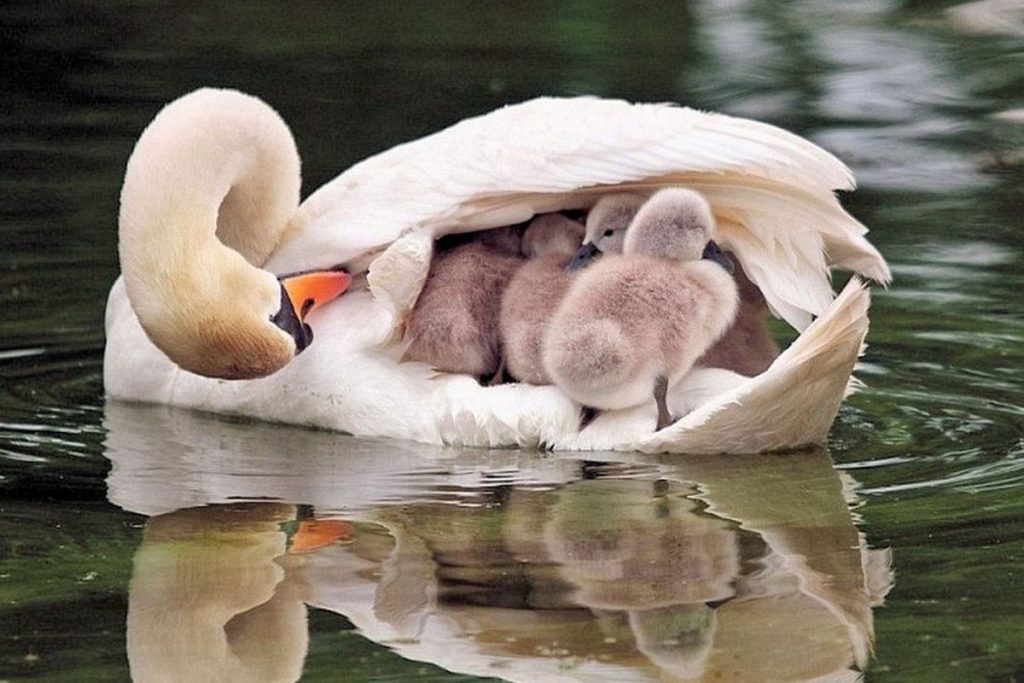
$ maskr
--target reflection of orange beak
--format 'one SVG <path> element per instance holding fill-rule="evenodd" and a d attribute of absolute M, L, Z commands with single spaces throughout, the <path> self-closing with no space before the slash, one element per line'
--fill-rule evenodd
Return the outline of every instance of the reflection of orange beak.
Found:
<path fill-rule="evenodd" d="M 352 277 L 347 272 L 340 270 L 324 270 L 322 271 L 309 271 L 282 276 L 280 280 L 291 302 L 295 312 L 299 319 L 304 321 L 307 315 L 312 311 L 342 294 L 351 285 Z"/>
<path fill-rule="evenodd" d="M 294 553 L 310 552 L 326 546 L 337 541 L 350 539 L 355 530 L 352 524 L 338 520 L 326 520 L 320 521 L 306 520 L 300 522 L 291 539 L 289 552 Z"/>

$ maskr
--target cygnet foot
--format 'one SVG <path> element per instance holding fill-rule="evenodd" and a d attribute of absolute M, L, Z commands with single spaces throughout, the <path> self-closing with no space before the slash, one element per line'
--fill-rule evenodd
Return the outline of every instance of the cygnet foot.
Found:
<path fill-rule="evenodd" d="M 481 378 L 480 383 L 485 386 L 497 386 L 506 382 L 506 364 L 504 354 L 499 359 L 498 367 L 492 376 Z"/>
<path fill-rule="evenodd" d="M 672 424 L 679 418 L 673 418 L 668 409 L 667 402 L 668 380 L 665 376 L 660 376 L 655 380 L 654 393 L 654 397 L 657 405 L 658 415 L 656 426 L 656 432 Z"/>

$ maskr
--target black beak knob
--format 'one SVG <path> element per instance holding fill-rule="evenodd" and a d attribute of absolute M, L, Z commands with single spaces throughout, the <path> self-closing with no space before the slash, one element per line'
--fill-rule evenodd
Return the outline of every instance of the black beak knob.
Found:
<path fill-rule="evenodd" d="M 709 240 L 702 254 L 702 258 L 711 260 L 719 264 L 729 273 L 733 273 L 735 268 L 734 264 L 730 258 L 725 254 L 713 240 Z"/>
<path fill-rule="evenodd" d="M 292 336 L 295 342 L 297 355 L 310 345 L 313 338 L 313 332 L 309 325 L 303 322 L 297 314 L 283 285 L 281 285 L 281 309 L 271 317 L 271 322 Z"/>
<path fill-rule="evenodd" d="M 602 253 L 593 242 L 583 245 L 574 255 L 565 266 L 564 271 L 569 272 L 579 270 L 585 267 Z"/>

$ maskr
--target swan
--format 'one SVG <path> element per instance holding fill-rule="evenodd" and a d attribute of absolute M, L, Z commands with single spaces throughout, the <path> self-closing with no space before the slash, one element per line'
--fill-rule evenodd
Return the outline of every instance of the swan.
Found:
<path fill-rule="evenodd" d="M 822 441 L 851 385 L 851 374 L 867 330 L 868 290 L 857 276 L 836 296 L 831 287 L 830 268 L 840 267 L 885 284 L 891 279 L 886 261 L 865 237 L 866 228 L 845 212 L 832 192 L 855 186 L 844 164 L 805 139 L 763 123 L 669 105 L 638 104 L 594 98 L 540 98 L 465 120 L 425 138 L 397 146 L 356 164 L 309 196 L 283 224 L 267 220 L 269 187 L 294 181 L 267 150 L 294 147 L 287 128 L 265 103 L 236 91 L 201 89 L 168 104 L 156 119 L 178 121 L 178 130 L 157 129 L 149 144 L 137 144 L 124 184 L 138 189 L 134 209 L 160 219 L 153 229 L 127 219 L 123 191 L 119 240 L 139 246 L 121 250 L 123 276 L 113 284 L 107 303 L 104 387 L 110 399 L 157 403 L 349 432 L 441 444 L 718 453 L 784 449 Z M 437 237 L 520 224 L 541 213 L 586 209 L 611 192 L 646 192 L 681 184 L 701 193 L 713 207 L 721 246 L 733 253 L 772 311 L 802 333 L 762 374 L 727 387 L 665 430 L 651 435 L 646 408 L 607 412 L 578 433 L 579 406 L 555 388 L 513 384 L 484 387 L 468 376 L 439 373 L 423 363 L 401 362 L 401 327 L 426 278 Z M 281 368 L 262 378 L 232 381 L 191 373 L 151 323 L 169 309 L 184 318 L 199 314 L 229 317 L 230 298 L 213 298 L 223 287 L 204 289 L 206 281 L 228 282 L 234 269 L 262 279 L 260 325 L 279 299 L 272 275 L 333 268 L 343 263 L 355 281 L 346 295 L 307 313 L 316 339 Z M 196 252 L 173 231 L 190 229 L 174 217 L 186 212 L 217 217 L 217 231 L 195 239 L 211 248 Z M 148 268 L 164 269 L 162 256 L 174 250 L 173 259 L 193 267 L 183 287 L 175 279 L 145 277 Z M 212 179 L 210 168 L 235 169 Z"/>
<path fill-rule="evenodd" d="M 543 365 L 556 385 L 581 404 L 603 410 L 629 408 L 654 398 L 658 407 L 657 431 L 671 423 L 667 402 L 667 391 L 677 385 L 698 358 L 718 340 L 734 320 L 740 300 L 736 286 L 724 264 L 729 266 L 711 240 L 715 224 L 708 204 L 698 193 L 682 188 L 666 188 L 653 195 L 636 214 L 626 231 L 622 255 L 606 256 L 576 277 L 553 317 L 543 345 Z"/>
<path fill-rule="evenodd" d="M 740 295 L 739 308 L 734 322 L 718 341 L 697 361 L 698 365 L 729 370 L 745 376 L 754 376 L 766 370 L 779 354 L 779 349 L 767 325 L 770 312 L 763 295 L 747 276 L 740 266 L 734 264 L 733 277 Z"/>

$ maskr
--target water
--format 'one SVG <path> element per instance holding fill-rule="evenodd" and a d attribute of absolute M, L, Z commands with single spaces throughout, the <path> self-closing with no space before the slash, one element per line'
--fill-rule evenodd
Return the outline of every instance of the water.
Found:
<path fill-rule="evenodd" d="M 0 465 L 0 680 L 120 680 L 149 671 L 214 672 L 217 679 L 294 678 L 309 680 L 457 680 L 480 676 L 533 681 L 568 676 L 621 680 L 678 679 L 704 672 L 728 680 L 800 679 L 863 668 L 869 680 L 1020 680 L 1024 675 L 1022 543 L 1024 289 L 1024 125 L 1012 111 L 1024 108 L 1024 16 L 1012 1 L 954 7 L 946 2 L 781 3 L 735 0 L 631 6 L 581 2 L 433 8 L 401 3 L 293 7 L 248 2 L 245 11 L 152 3 L 7 3 L 1 8 L 0 137 Z M 823 452 L 721 459 L 450 451 L 269 426 L 169 410 L 105 404 L 100 383 L 105 292 L 116 275 L 116 202 L 124 162 L 138 133 L 161 104 L 199 85 L 233 86 L 265 98 L 290 122 L 303 156 L 306 193 L 365 156 L 475 113 L 540 94 L 590 93 L 640 100 L 669 100 L 778 122 L 826 146 L 852 166 L 861 188 L 843 199 L 893 265 L 896 284 L 874 293 L 870 342 L 860 375 L 870 386 L 845 404 Z M 295 539 L 319 538 L 323 548 L 298 553 Z M 884 571 L 889 548 L 895 579 Z"/>

